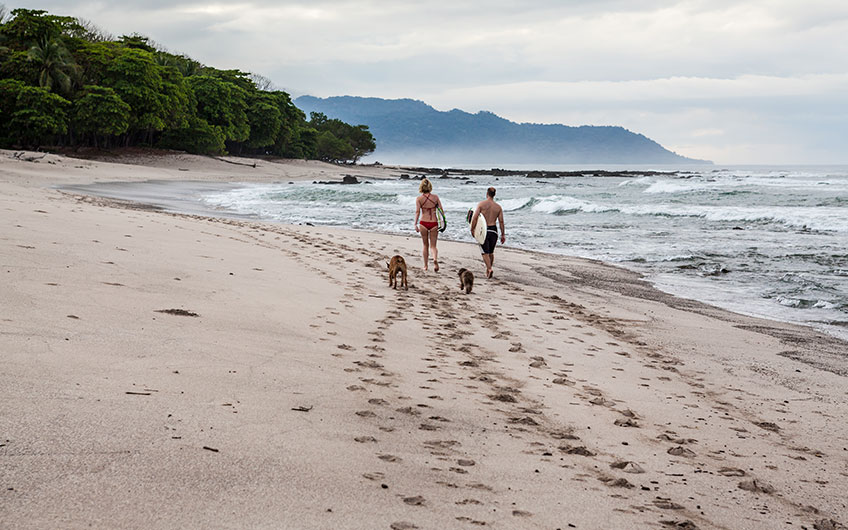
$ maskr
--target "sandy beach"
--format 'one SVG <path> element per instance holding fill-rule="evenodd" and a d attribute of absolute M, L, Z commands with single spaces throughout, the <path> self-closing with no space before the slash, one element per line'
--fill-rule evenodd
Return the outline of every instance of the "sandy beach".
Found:
<path fill-rule="evenodd" d="M 739 315 L 656 291 L 636 274 L 598 262 L 503 248 L 496 253 L 496 278 L 486 281 L 476 244 L 440 241 L 441 272 L 422 272 L 418 234 L 403 236 L 167 213 L 141 205 L 65 192 L 58 187 L 112 181 L 284 182 L 298 180 L 339 180 L 345 175 L 397 178 L 402 171 L 391 167 L 337 166 L 317 162 L 216 159 L 189 155 L 123 156 L 106 161 L 0 150 L 0 352 L 0 528 L 188 528 L 395 529 L 498 528 L 837 529 L 848 523 L 848 344 L 808 328 Z M 389 289 L 385 261 L 401 253 L 410 265 L 409 291 Z M 456 270 L 470 268 L 476 276 L 472 294 L 460 292 Z"/>

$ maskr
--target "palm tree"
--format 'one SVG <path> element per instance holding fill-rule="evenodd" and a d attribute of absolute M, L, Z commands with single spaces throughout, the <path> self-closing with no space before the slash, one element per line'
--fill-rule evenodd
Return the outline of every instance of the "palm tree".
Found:
<path fill-rule="evenodd" d="M 29 60 L 35 62 L 39 70 L 39 85 L 51 91 L 55 85 L 64 93 L 70 92 L 74 78 L 79 70 L 72 57 L 59 38 L 45 38 L 31 47 L 28 52 Z"/>
<path fill-rule="evenodd" d="M 184 55 L 176 56 L 176 67 L 184 77 L 188 77 L 196 75 L 199 75 L 203 67 L 200 63 Z"/>
<path fill-rule="evenodd" d="M 6 4 L 0 4 L 0 27 L 10 20 L 9 13 L 5 5 Z M 6 35 L 0 31 L 0 52 L 4 52 L 9 49 L 3 44 L 7 39 Z"/>

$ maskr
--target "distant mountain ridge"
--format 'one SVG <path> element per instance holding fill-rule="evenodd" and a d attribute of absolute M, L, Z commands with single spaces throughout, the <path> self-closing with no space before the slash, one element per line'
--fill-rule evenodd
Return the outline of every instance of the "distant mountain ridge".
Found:
<path fill-rule="evenodd" d="M 711 162 L 684 157 L 666 149 L 651 139 L 618 126 L 585 126 L 574 127 L 556 124 L 514 123 L 485 110 L 474 114 L 459 110 L 439 111 L 421 101 L 409 99 L 388 99 L 347 96 L 320 98 L 306 95 L 297 98 L 294 104 L 307 113 L 320 112 L 349 123 L 368 125 L 377 142 L 377 148 L 371 158 L 386 163 L 461 164 L 693 164 Z"/>

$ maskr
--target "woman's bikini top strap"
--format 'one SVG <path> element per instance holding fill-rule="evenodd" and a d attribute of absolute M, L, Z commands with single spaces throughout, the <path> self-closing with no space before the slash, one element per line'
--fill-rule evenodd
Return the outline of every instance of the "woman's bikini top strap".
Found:
<path fill-rule="evenodd" d="M 433 205 L 434 206 L 430 207 L 424 205 L 424 201 L 422 201 L 421 206 L 422 209 L 435 209 L 438 203 L 432 199 L 431 195 L 428 192 L 424 198 L 425 200 L 431 202 L 429 203 Z"/>

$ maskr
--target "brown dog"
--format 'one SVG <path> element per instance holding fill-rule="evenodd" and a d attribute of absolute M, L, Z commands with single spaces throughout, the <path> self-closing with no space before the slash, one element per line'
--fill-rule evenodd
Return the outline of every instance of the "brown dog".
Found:
<path fill-rule="evenodd" d="M 401 273 L 401 286 L 406 290 L 408 290 L 407 277 L 407 269 L 405 261 L 403 257 L 395 254 L 387 264 L 389 279 L 389 286 L 397 290 L 397 275 Z"/>
<path fill-rule="evenodd" d="M 460 289 L 465 290 L 466 294 L 470 293 L 473 287 L 474 277 L 472 272 L 462 267 L 458 272 L 460 280 Z"/>

